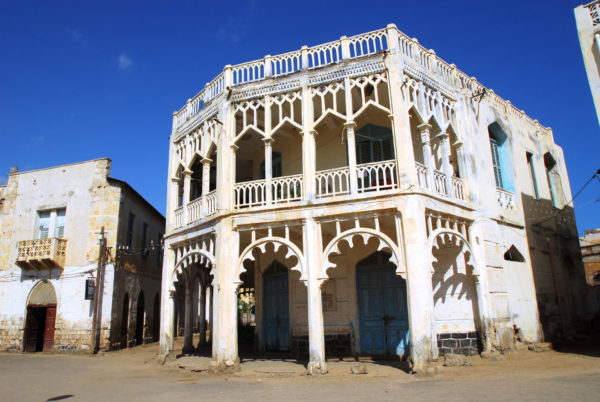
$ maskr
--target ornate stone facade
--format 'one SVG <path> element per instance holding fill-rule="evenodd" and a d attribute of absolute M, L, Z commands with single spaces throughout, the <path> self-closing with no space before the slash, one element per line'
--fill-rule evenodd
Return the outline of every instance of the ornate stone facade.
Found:
<path fill-rule="evenodd" d="M 391 25 L 384 29 L 235 66 L 229 66 L 174 115 L 170 146 L 166 241 L 163 271 L 161 358 L 172 352 L 176 310 L 184 322 L 185 351 L 193 350 L 192 335 L 198 304 L 201 315 L 201 344 L 207 339 L 205 329 L 211 327 L 213 370 L 236 370 L 238 361 L 238 287 L 255 289 L 254 351 L 292 351 L 309 354 L 309 373 L 327 373 L 326 352 L 359 355 L 399 355 L 409 359 L 417 372 L 447 350 L 467 352 L 512 347 L 516 337 L 534 343 L 566 329 L 556 328 L 556 315 L 541 315 L 547 322 L 547 333 L 542 332 L 539 310 L 555 308 L 552 297 L 539 306 L 537 295 L 555 295 L 570 302 L 560 308 L 560 320 L 570 325 L 584 309 L 578 293 L 583 285 L 581 261 L 561 259 L 570 242 L 577 241 L 573 216 L 565 204 L 571 197 L 562 150 L 553 142 L 553 132 L 430 51 Z M 554 276 L 563 287 L 547 286 L 549 260 L 556 261 Z M 542 235 L 566 246 L 560 250 L 535 239 Z M 545 219 L 557 213 L 563 224 Z M 341 339 L 339 348 L 326 345 Z"/>

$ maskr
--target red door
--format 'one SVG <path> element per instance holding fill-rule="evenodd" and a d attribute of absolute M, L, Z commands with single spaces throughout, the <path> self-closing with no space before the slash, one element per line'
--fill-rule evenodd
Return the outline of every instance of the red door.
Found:
<path fill-rule="evenodd" d="M 50 351 L 53 349 L 54 341 L 55 324 L 56 314 L 56 305 L 47 307 L 43 343 L 43 351 Z"/>

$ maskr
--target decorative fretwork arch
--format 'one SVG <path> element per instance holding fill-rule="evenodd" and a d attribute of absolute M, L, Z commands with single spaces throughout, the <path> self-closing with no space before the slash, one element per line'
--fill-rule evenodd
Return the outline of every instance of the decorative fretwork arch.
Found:
<path fill-rule="evenodd" d="M 352 249 L 353 245 L 353 239 L 356 235 L 362 237 L 365 246 L 371 238 L 375 238 L 379 240 L 377 251 L 389 250 L 392 255 L 389 261 L 396 265 L 396 273 L 406 280 L 406 269 L 402 263 L 401 253 L 399 249 L 391 239 L 386 235 L 374 229 L 366 228 L 353 228 L 339 234 L 333 239 L 329 243 L 325 249 L 322 262 L 320 274 L 320 279 L 327 280 L 329 277 L 326 271 L 331 268 L 335 268 L 337 265 L 329 261 L 330 256 L 334 254 L 341 254 L 339 244 L 344 240 Z"/>
<path fill-rule="evenodd" d="M 298 271 L 300 274 L 300 281 L 307 281 L 307 276 L 306 267 L 303 254 L 297 246 L 289 240 L 284 238 L 272 236 L 268 236 L 252 242 L 249 246 L 247 246 L 241 254 L 237 265 L 236 280 L 235 284 L 239 285 L 242 283 L 241 276 L 246 270 L 243 265 L 245 260 L 255 261 L 255 258 L 252 252 L 253 249 L 257 248 L 264 254 L 266 251 L 267 244 L 273 244 L 275 254 L 282 246 L 287 247 L 288 252 L 285 256 L 285 260 L 291 257 L 297 258 L 297 263 L 289 269 Z"/>
<path fill-rule="evenodd" d="M 169 278 L 169 290 L 175 291 L 175 282 L 178 276 L 183 275 L 184 270 L 189 266 L 195 263 L 209 267 L 210 267 L 210 275 L 214 276 L 215 272 L 214 239 L 208 237 L 194 243 L 181 245 L 183 246 L 174 247 L 175 255 L 175 261 L 174 266 Z"/>
<path fill-rule="evenodd" d="M 457 131 L 453 124 L 455 116 L 455 110 L 454 101 L 444 95 L 439 91 L 433 89 L 427 86 L 422 82 L 407 76 L 402 91 L 404 99 L 420 123 L 430 122 L 433 120 L 443 131 L 447 130 L 449 126 L 452 126 L 452 130 L 458 135 Z"/>

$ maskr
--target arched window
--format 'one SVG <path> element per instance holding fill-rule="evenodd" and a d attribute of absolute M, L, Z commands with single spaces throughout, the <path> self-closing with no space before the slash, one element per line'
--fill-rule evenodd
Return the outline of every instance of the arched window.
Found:
<path fill-rule="evenodd" d="M 498 188 L 513 192 L 515 191 L 512 170 L 512 166 L 509 145 L 507 140 L 508 136 L 502 129 L 498 123 L 491 123 L 488 127 L 490 146 L 491 150 L 492 162 L 496 186 Z"/>

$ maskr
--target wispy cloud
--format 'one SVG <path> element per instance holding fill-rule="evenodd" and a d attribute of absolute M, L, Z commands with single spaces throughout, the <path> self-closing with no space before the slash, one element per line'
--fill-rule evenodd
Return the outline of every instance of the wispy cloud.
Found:
<path fill-rule="evenodd" d="M 67 27 L 64 29 L 74 42 L 75 42 L 80 46 L 84 48 L 88 46 L 88 42 L 85 36 L 78 30 L 73 28 Z"/>
<path fill-rule="evenodd" d="M 133 66 L 134 62 L 132 59 L 123 52 L 119 55 L 119 56 L 117 60 L 118 68 L 123 71 L 127 70 Z"/>

